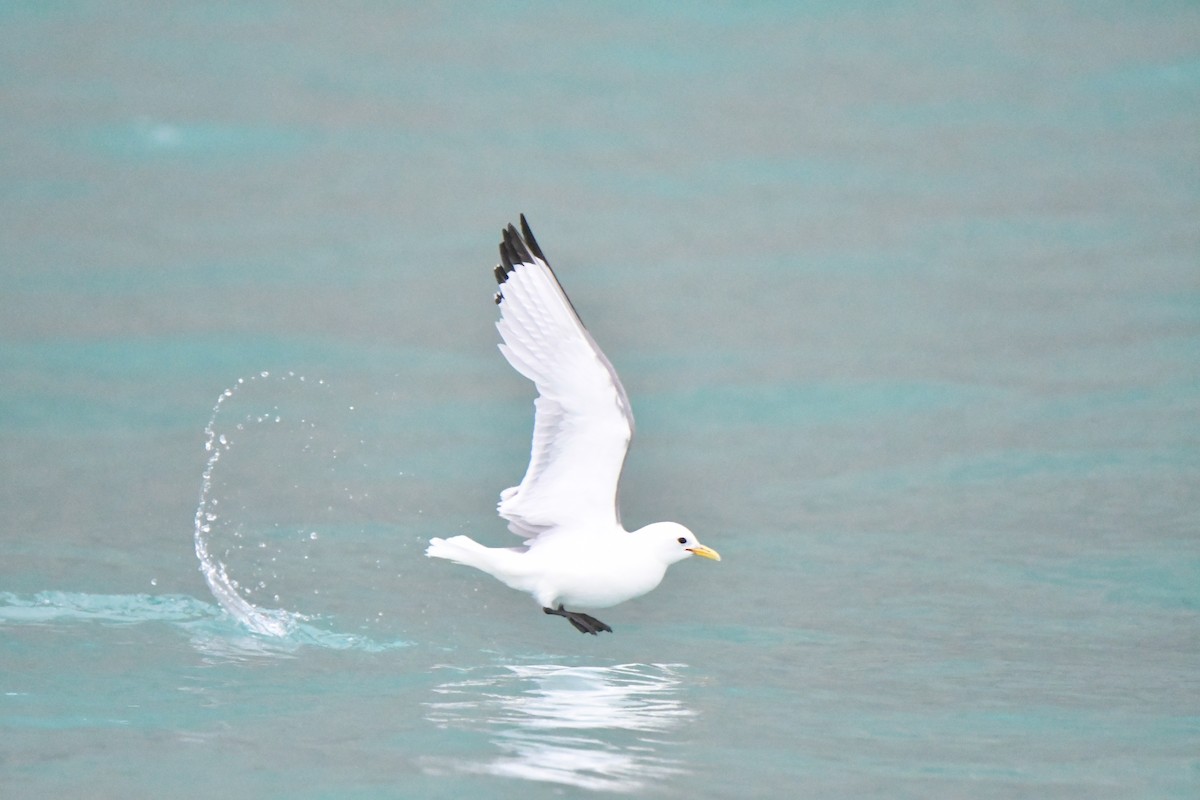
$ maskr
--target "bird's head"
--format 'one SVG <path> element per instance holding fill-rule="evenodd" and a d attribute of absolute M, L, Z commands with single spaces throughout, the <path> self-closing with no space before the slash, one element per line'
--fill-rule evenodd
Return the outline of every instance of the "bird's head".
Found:
<path fill-rule="evenodd" d="M 701 544 L 693 533 L 685 526 L 672 522 L 658 522 L 641 528 L 636 534 L 640 538 L 644 538 L 647 544 L 669 565 L 694 555 L 718 561 L 722 559 L 715 550 Z"/>

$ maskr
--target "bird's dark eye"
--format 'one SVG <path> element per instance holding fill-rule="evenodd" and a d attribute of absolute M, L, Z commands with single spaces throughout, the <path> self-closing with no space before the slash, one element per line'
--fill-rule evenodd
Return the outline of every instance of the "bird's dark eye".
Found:
<path fill-rule="evenodd" d="M 687 543 L 687 539 L 683 537 L 681 537 L 676 541 L 681 544 L 685 544 Z"/>

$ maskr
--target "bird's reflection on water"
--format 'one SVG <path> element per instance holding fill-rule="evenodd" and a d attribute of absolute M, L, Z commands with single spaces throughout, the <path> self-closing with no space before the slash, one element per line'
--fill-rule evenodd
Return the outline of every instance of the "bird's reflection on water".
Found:
<path fill-rule="evenodd" d="M 609 667 L 532 665 L 498 667 L 469 671 L 466 676 L 436 687 L 437 699 L 429 703 L 426 718 L 441 727 L 467 729 L 485 733 L 499 752 L 495 757 L 454 765 L 455 769 L 600 790 L 634 792 L 686 770 L 684 764 L 667 753 L 676 749 L 666 735 L 695 714 L 681 700 L 684 666 L 631 664 Z"/>

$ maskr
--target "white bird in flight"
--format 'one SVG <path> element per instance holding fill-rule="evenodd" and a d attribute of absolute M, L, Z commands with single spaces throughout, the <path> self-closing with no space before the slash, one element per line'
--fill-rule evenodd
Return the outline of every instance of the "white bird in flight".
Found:
<path fill-rule="evenodd" d="M 511 223 L 502 233 L 495 300 L 500 307 L 501 352 L 517 371 L 534 382 L 538 391 L 530 463 L 520 484 L 502 491 L 497 511 L 513 533 L 526 538 L 523 547 L 489 548 L 464 535 L 431 539 L 425 554 L 470 566 L 488 573 L 511 588 L 530 593 L 547 614 L 565 617 L 579 632 L 595 635 L 612 627 L 589 615 L 563 607 L 607 608 L 649 592 L 659 585 L 670 565 L 694 555 L 720 561 L 719 553 L 701 544 L 690 530 L 675 522 L 656 522 L 630 533 L 621 524 L 617 488 L 634 426 L 628 397 L 612 365 L 587 331 L 521 215 L 521 233 Z"/>

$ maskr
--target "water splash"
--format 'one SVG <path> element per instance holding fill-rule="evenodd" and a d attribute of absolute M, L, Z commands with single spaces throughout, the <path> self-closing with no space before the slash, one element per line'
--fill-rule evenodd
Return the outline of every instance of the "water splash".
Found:
<path fill-rule="evenodd" d="M 396 540 L 397 521 L 405 518 L 392 488 L 395 476 L 386 466 L 374 436 L 361 429 L 372 422 L 326 381 L 289 372 L 277 374 L 265 371 L 239 380 L 219 395 L 205 430 L 206 459 L 194 521 L 194 544 L 200 570 L 217 604 L 250 631 L 265 636 L 297 638 L 316 626 L 352 625 L 356 631 L 381 631 L 393 625 L 391 589 L 411 561 Z"/>
<path fill-rule="evenodd" d="M 231 445 L 226 436 L 217 432 L 216 424 L 224 403 L 235 395 L 236 389 L 244 385 L 247 379 L 238 378 L 237 387 L 225 389 L 215 403 L 211 417 L 205 428 L 205 448 L 209 455 L 202 476 L 200 497 L 195 516 L 194 535 L 195 551 L 200 564 L 200 569 L 214 597 L 223 609 L 255 633 L 279 637 L 288 636 L 306 618 L 301 615 L 281 609 L 263 609 L 249 602 L 239 594 L 236 584 L 229 576 L 225 564 L 215 558 L 208 548 L 208 536 L 211 532 L 213 523 L 220 517 L 216 509 L 219 500 L 212 496 L 213 473 L 223 454 L 229 451 Z M 269 372 L 260 372 L 260 378 L 269 378 Z"/>

